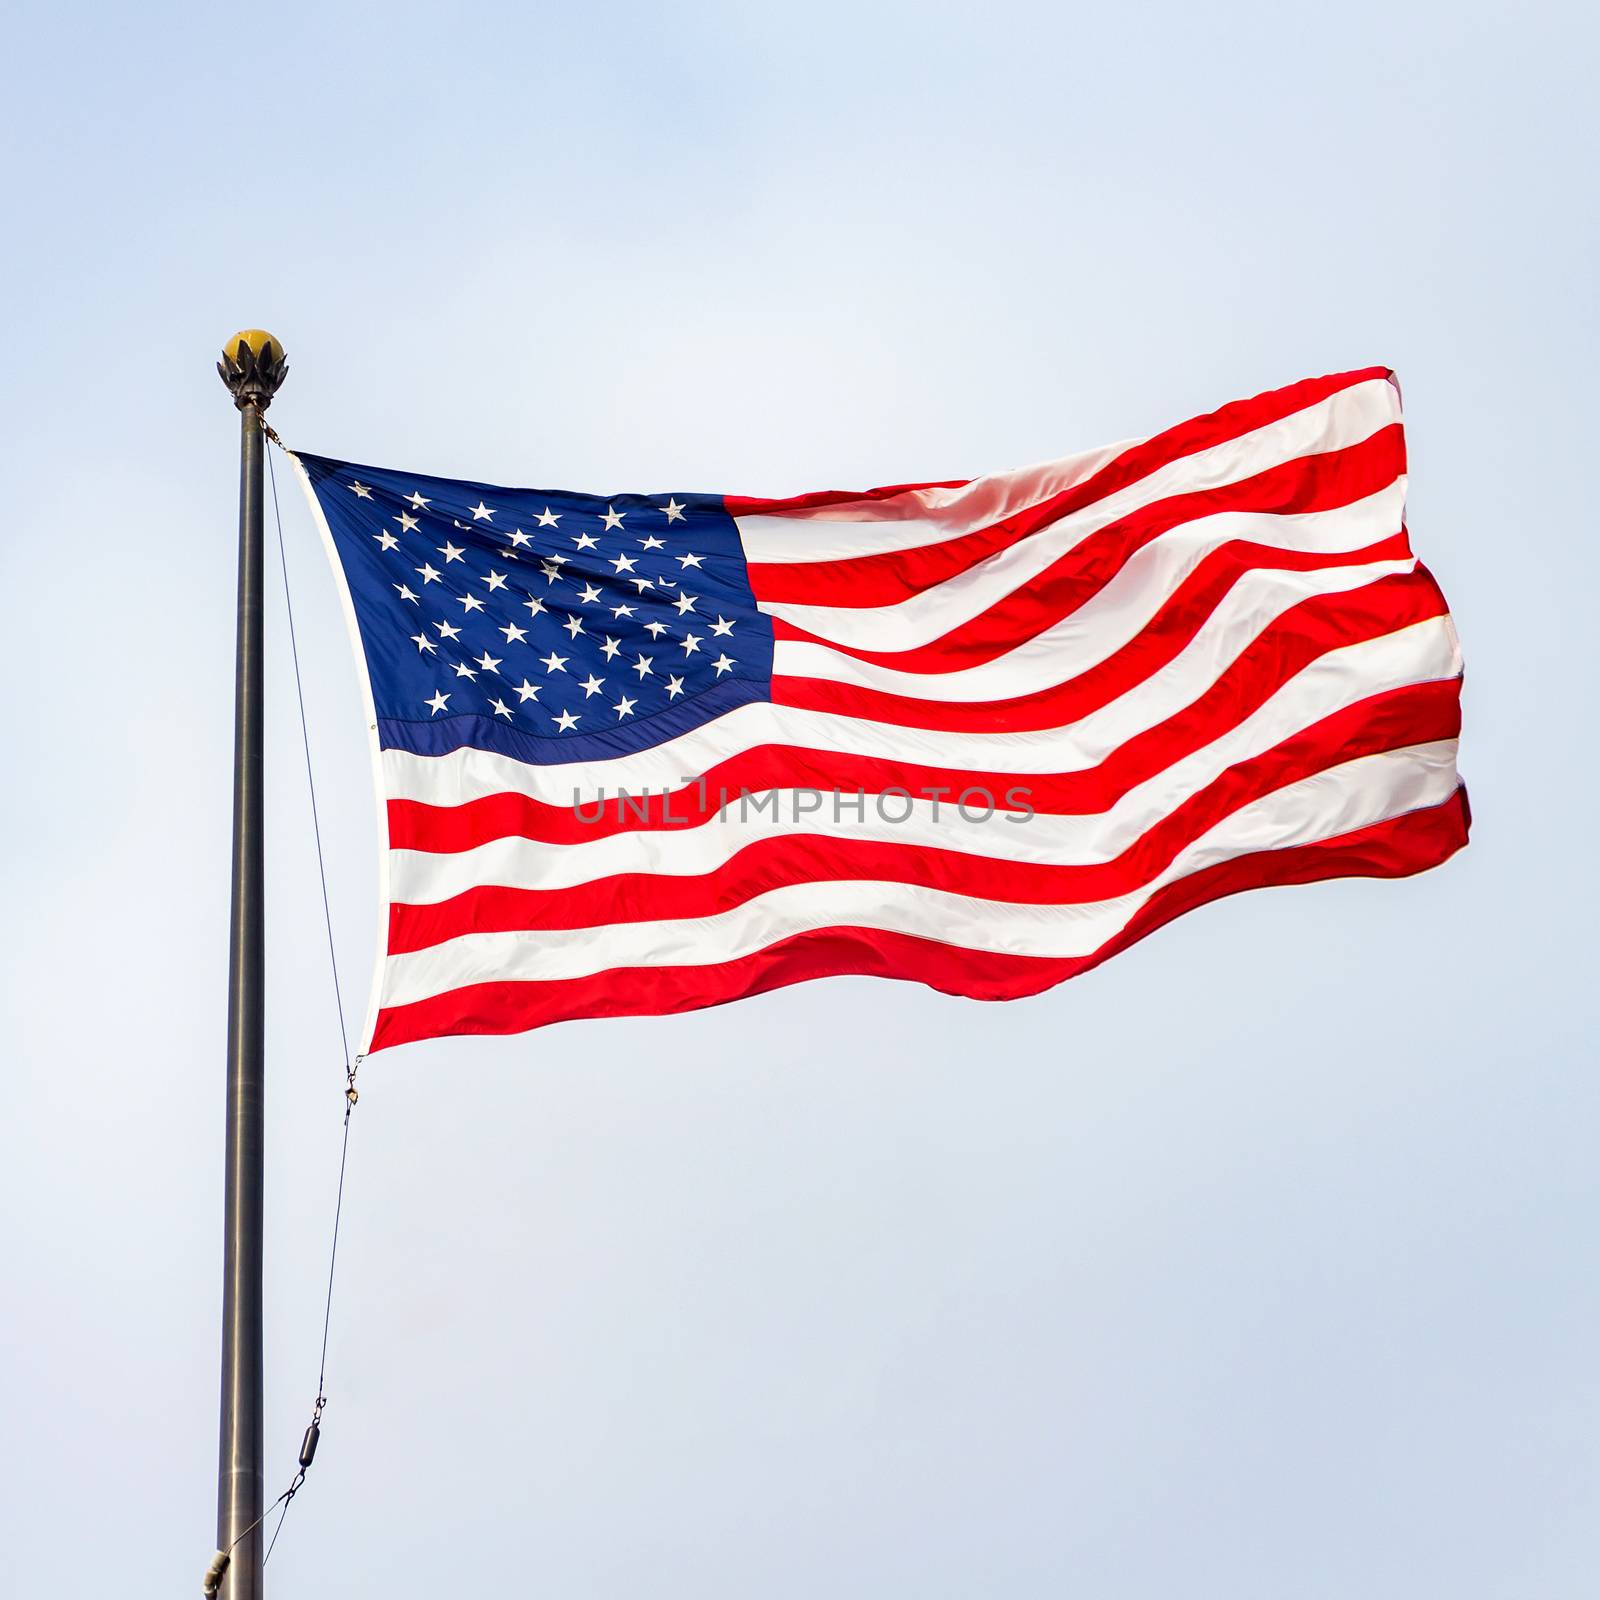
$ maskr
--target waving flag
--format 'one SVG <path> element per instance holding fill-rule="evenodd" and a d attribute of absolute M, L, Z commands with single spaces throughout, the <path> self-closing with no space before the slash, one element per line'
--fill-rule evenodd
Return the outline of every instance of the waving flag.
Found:
<path fill-rule="evenodd" d="M 994 477 L 770 500 L 690 493 L 589 495 L 458 482 L 304 455 L 297 458 L 343 582 L 361 658 L 386 828 L 387 943 L 368 1021 L 367 1051 L 437 1035 L 513 1032 L 572 1017 L 685 1011 L 813 977 L 850 973 L 914 979 L 947 992 L 993 1000 L 1037 993 L 1093 965 L 1187 909 L 1243 889 L 1344 875 L 1403 876 L 1439 863 L 1465 843 L 1469 813 L 1456 771 L 1461 659 L 1442 593 L 1411 552 L 1404 523 L 1405 451 L 1397 387 L 1377 367 L 1302 383 L 1230 406 L 1153 437 Z"/>

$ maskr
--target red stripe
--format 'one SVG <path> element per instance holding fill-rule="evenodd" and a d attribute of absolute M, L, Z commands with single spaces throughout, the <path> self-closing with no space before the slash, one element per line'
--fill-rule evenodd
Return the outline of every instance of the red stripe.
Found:
<path fill-rule="evenodd" d="M 1293 459 L 1233 483 L 1167 497 L 1135 510 L 1060 559 L 1058 564 L 1067 580 L 1079 579 L 1079 602 L 1108 580 L 1135 549 L 1174 526 L 1222 511 L 1282 513 L 1336 508 L 1384 488 L 1406 470 L 1403 426 L 1395 422 L 1353 446 Z M 1068 493 L 992 526 L 939 544 L 842 561 L 798 564 L 751 564 L 748 571 L 758 603 L 793 603 L 858 608 L 891 606 L 949 581 L 1057 521 Z"/>
<path fill-rule="evenodd" d="M 1240 578 L 1252 570 L 1305 572 L 1402 560 L 1412 553 L 1404 527 L 1397 533 L 1358 549 L 1319 552 L 1295 550 L 1234 539 L 1209 550 L 1162 605 L 1108 661 L 1121 654 L 1126 662 L 1145 655 L 1154 667 L 1173 657 L 1199 630 Z M 807 639 L 858 659 L 917 673 L 965 670 L 1006 654 L 1023 638 L 1016 619 L 1001 619 L 996 608 L 932 644 L 896 653 L 866 651 L 827 641 L 777 620 L 775 630 L 778 638 Z M 1065 620 L 1064 614 L 1051 620 L 1046 612 L 1046 622 L 1030 637 Z M 1009 641 L 998 632 L 1003 625 L 1015 629 Z M 1036 600 L 1043 611 L 1045 596 Z"/>
<path fill-rule="evenodd" d="M 1379 366 L 1306 380 L 1227 405 L 1210 414 L 1182 423 L 1134 446 L 1101 470 L 1103 475 L 1121 469 L 1128 474 L 1120 482 L 1133 482 L 1169 462 L 1234 438 L 1320 402 L 1330 395 L 1374 378 L 1394 378 L 1390 368 Z M 878 501 L 901 494 L 931 488 L 959 488 L 974 480 L 945 480 L 855 491 L 820 491 L 782 499 L 724 496 L 724 505 L 732 516 L 793 513 L 863 501 Z"/>
<path fill-rule="evenodd" d="M 1149 628 L 1103 662 L 1062 684 L 1008 700 L 965 702 L 925 699 L 824 679 L 776 676 L 771 693 L 776 704 L 917 728 L 965 732 L 1027 732 L 1065 726 L 1112 702 L 1176 659 L 1206 620 L 1173 616 L 1171 633 Z M 1420 566 L 1409 573 L 1392 574 L 1356 590 L 1308 597 L 1276 618 L 1229 669 L 1285 649 L 1296 670 L 1327 649 L 1373 637 L 1446 612 L 1448 608 L 1432 577 Z"/>
<path fill-rule="evenodd" d="M 509 1034 L 580 1017 L 668 1014 L 720 1004 L 779 987 L 824 976 L 869 975 L 916 981 L 950 994 L 994 1001 L 1036 994 L 1097 965 L 1189 909 L 1244 890 L 1346 876 L 1402 877 L 1437 866 L 1465 844 L 1470 824 L 1464 789 L 1443 803 L 1316 844 L 1246 855 L 1191 875 L 1157 892 L 1121 932 L 1089 956 L 1067 959 L 1029 958 L 969 950 L 907 935 L 852 928 L 820 930 L 792 937 L 745 958 L 713 965 L 619 969 L 573 981 L 480 983 L 379 1013 L 371 1052 L 430 1037 L 459 1034 Z"/>
<path fill-rule="evenodd" d="M 763 498 L 728 495 L 723 497 L 725 510 L 733 517 L 752 515 L 795 513 L 849 503 L 882 501 L 899 495 L 932 489 L 961 488 L 973 480 L 953 479 L 906 483 L 869 489 L 864 491 L 815 491 L 785 498 Z"/>
<path fill-rule="evenodd" d="M 1383 635 L 1445 613 L 1444 601 L 1428 574 L 1420 570 L 1383 579 L 1351 594 L 1312 597 L 1279 618 L 1252 643 L 1204 694 L 1174 716 L 1126 741 L 1098 767 L 1066 774 L 1042 775 L 936 767 L 903 760 L 773 745 L 746 750 L 706 770 L 703 789 L 690 784 L 668 796 L 655 794 L 626 809 L 613 799 L 598 817 L 512 793 L 487 796 L 452 807 L 392 798 L 388 803 L 390 848 L 454 853 L 503 837 L 520 836 L 552 843 L 576 843 L 618 833 L 696 825 L 715 813 L 718 795 L 804 787 L 853 793 L 986 786 L 999 796 L 1019 781 L 1030 787 L 1036 809 L 1068 815 L 1107 809 L 1129 788 L 1218 737 L 1242 720 L 1313 659 L 1331 649 Z M 947 707 L 967 714 L 968 727 L 1003 732 L 1009 718 L 994 708 Z M 1083 712 L 1069 706 L 1058 723 L 1044 720 L 1038 726 L 1061 726 Z"/>
<path fill-rule="evenodd" d="M 861 650 L 775 617 L 774 637 L 822 644 L 853 657 L 907 671 L 937 673 L 968 667 L 1004 654 L 1074 614 L 1119 575 L 1138 551 L 1173 529 L 1222 511 L 1291 514 L 1332 510 L 1357 502 L 1391 485 L 1403 468 L 1403 439 L 1398 428 L 1385 428 L 1364 443 L 1333 455 L 1300 458 L 1241 482 L 1156 503 L 1108 525 L 982 613 L 927 644 L 903 651 Z M 1222 551 L 1263 554 L 1252 564 L 1279 567 L 1340 564 L 1341 555 L 1298 552 L 1263 543 L 1232 540 L 1210 552 L 1206 560 L 1214 563 Z M 1398 555 L 1410 554 L 1402 534 Z"/>
<path fill-rule="evenodd" d="M 620 873 L 569 887 L 541 891 L 483 884 L 436 904 L 390 906 L 389 954 L 420 950 L 463 934 L 593 927 L 621 923 L 715 916 L 775 888 L 802 881 L 879 881 L 918 885 L 988 900 L 1051 906 L 1105 900 L 1140 889 L 1168 868 L 1181 851 L 1236 810 L 1298 781 L 1358 757 L 1458 737 L 1460 724 L 1458 684 L 1451 682 L 1409 687 L 1374 697 L 1324 719 L 1271 749 L 1230 768 L 1157 821 L 1114 860 L 1091 864 L 1028 863 L 918 844 L 806 834 L 783 834 L 757 840 L 705 874 Z M 1023 825 L 996 820 L 988 825 L 1003 830 Z"/>
<path fill-rule="evenodd" d="M 1044 526 L 1087 507 L 1175 460 L 1290 414 L 1354 384 L 1383 374 L 1369 370 L 1313 382 L 1324 387 L 1309 398 L 1275 407 L 1289 390 L 1241 403 L 1246 409 L 1268 400 L 1276 404 L 1244 428 L 1218 422 L 1233 407 L 1188 424 L 1129 450 L 1085 481 L 993 525 L 934 545 L 841 561 L 749 564 L 750 581 L 759 600 L 849 606 L 891 605 L 951 577 Z"/>

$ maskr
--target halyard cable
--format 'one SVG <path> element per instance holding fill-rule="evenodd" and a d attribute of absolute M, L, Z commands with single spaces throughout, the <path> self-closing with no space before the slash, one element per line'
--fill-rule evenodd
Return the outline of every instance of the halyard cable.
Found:
<path fill-rule="evenodd" d="M 334 1276 L 346 1170 L 351 1113 L 359 1097 L 355 1088 L 356 1068 L 351 1062 L 338 968 L 305 707 L 279 502 L 271 451 L 267 453 L 295 681 L 302 734 L 333 985 L 339 1022 L 346 1083 L 343 1135 L 328 1277 L 328 1286 L 319 1370 L 317 1419 L 325 1403 L 324 1384 Z M 270 439 L 280 448 L 285 448 L 275 432 L 267 429 Z"/>
<path fill-rule="evenodd" d="M 210 1600 L 214 1600 L 230 1564 L 233 1551 L 241 1541 L 262 1524 L 275 1508 L 282 1504 L 285 1508 L 297 1492 L 304 1478 L 304 1470 L 300 1469 L 297 1473 L 289 1488 L 282 1493 L 250 1524 L 238 1533 L 228 1547 L 216 1551 L 203 1577 L 203 1593 Z M 279 1530 L 283 1520 L 280 1516 Z"/>
<path fill-rule="evenodd" d="M 303 1437 L 295 1475 L 289 1487 L 224 1551 L 217 1552 L 206 1575 L 206 1595 L 216 1595 L 235 1546 L 281 1505 L 282 1510 L 262 1561 L 265 1566 L 281 1533 L 290 1505 L 304 1482 L 320 1437 L 320 1421 L 326 1405 L 325 1379 L 338 1244 L 347 1167 L 351 1114 L 358 1100 L 356 1077 L 359 1060 L 352 1065 L 338 969 L 325 864 L 286 553 L 272 452 L 268 450 L 267 457 L 298 706 L 329 955 L 346 1080 L 341 1150 L 328 1270 L 317 1390 L 312 1419 Z M 281 449 L 286 449 L 273 429 L 262 422 L 264 434 Z"/>

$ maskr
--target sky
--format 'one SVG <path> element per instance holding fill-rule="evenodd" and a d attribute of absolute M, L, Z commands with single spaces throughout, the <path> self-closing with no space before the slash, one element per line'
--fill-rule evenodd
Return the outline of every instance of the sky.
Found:
<path fill-rule="evenodd" d="M 1224 900 L 1043 997 L 989 1006 L 861 978 L 806 985 L 696 1015 L 410 1045 L 366 1066 L 352 1137 L 321 1450 L 267 1571 L 273 1594 L 871 1597 L 1577 1600 L 1600 1566 L 1600 1105 L 1593 1046 L 1592 446 L 1596 417 L 1595 12 L 1575 4 L 839 5 L 11 7 L 0 109 L 6 525 L 0 543 L 12 749 L 0 795 L 0 1417 L 4 1588 L 18 1595 L 195 1594 L 214 1539 L 237 423 L 213 360 L 235 327 L 271 328 L 291 363 L 271 419 L 291 446 L 419 472 L 569 489 L 783 493 L 975 474 L 1139 435 L 1301 376 L 1387 362 L 1406 394 L 1412 540 L 1450 597 L 1467 659 L 1462 765 L 1476 816 L 1472 846 L 1423 878 L 1332 883 Z M 315 1391 L 343 1082 L 280 585 L 269 603 L 268 1490 L 286 1486 Z M 327 568 L 299 493 L 279 479 L 345 1006 L 360 1014 L 377 935 L 375 825 L 355 672 Z"/>

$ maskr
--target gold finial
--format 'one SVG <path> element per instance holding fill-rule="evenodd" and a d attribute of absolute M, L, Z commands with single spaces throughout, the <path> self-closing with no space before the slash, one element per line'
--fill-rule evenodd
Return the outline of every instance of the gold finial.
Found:
<path fill-rule="evenodd" d="M 281 360 L 283 356 L 282 346 L 276 338 L 263 329 L 244 329 L 232 336 L 224 345 L 224 355 L 234 352 L 241 341 L 260 359 L 266 350 L 268 360 Z"/>
<path fill-rule="evenodd" d="M 282 382 L 287 370 L 283 346 L 273 335 L 261 329 L 245 329 L 235 334 L 225 345 L 217 370 L 240 408 L 253 404 L 258 410 L 265 410 Z"/>

